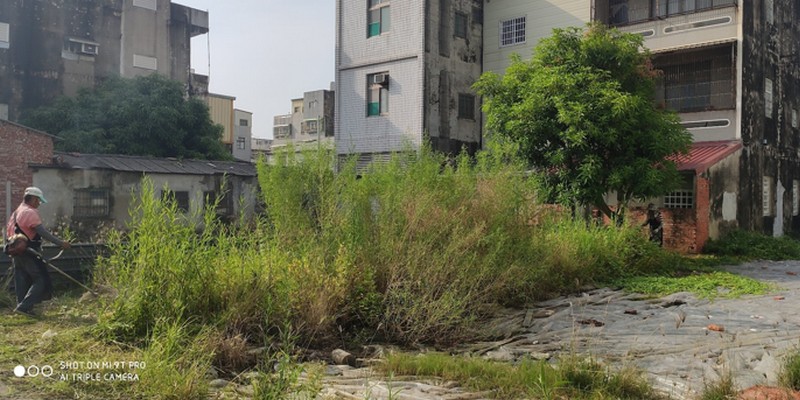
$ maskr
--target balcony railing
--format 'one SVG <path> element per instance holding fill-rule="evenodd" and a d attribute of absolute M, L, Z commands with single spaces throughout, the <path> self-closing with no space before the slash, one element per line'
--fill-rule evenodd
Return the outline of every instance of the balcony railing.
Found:
<path fill-rule="evenodd" d="M 614 26 L 620 26 L 667 18 L 672 16 L 689 14 L 701 12 L 718 8 L 729 7 L 737 5 L 738 0 L 609 0 L 608 5 L 608 24 Z"/>

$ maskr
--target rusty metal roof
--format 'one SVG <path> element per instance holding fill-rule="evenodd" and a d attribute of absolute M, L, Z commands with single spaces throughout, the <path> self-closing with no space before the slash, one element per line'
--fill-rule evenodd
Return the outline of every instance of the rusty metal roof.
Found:
<path fill-rule="evenodd" d="M 209 175 L 227 174 L 241 176 L 256 176 L 256 169 L 253 163 L 233 161 L 219 161 L 184 159 L 162 158 L 139 156 L 95 154 L 61 153 L 56 152 L 53 158 L 53 163 L 48 165 L 36 165 L 36 167 L 71 169 L 100 169 L 129 172 L 160 174 Z"/>
<path fill-rule="evenodd" d="M 710 167 L 736 151 L 742 147 L 741 141 L 737 140 L 730 140 L 726 141 L 696 142 L 692 144 L 688 155 L 682 155 L 670 158 L 677 163 L 678 170 L 685 171 L 689 171 L 694 170 L 697 175 L 704 172 Z"/>

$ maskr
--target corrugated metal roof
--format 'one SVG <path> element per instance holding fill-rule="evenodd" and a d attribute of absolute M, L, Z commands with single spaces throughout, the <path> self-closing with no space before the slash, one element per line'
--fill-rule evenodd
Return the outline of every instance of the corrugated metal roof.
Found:
<path fill-rule="evenodd" d="M 742 147 L 742 142 L 734 139 L 729 141 L 696 142 L 692 144 L 688 155 L 677 156 L 671 159 L 677 163 L 678 170 L 685 171 L 695 170 L 696 175 L 704 172 L 710 167 Z"/>
<path fill-rule="evenodd" d="M 53 164 L 49 165 L 39 165 L 38 167 L 49 167 L 69 169 L 102 169 L 127 172 L 162 174 L 207 175 L 227 174 L 241 176 L 256 176 L 256 168 L 252 163 L 232 161 L 184 160 L 138 156 L 95 154 L 55 153 Z"/>

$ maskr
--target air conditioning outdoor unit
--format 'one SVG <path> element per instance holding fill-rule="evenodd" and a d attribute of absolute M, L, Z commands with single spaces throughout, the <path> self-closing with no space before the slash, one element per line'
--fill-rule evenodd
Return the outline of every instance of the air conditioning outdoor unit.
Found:
<path fill-rule="evenodd" d="M 94 44 L 86 43 L 82 43 L 81 46 L 81 53 L 89 55 L 97 55 L 98 53 L 98 46 Z"/>
<path fill-rule="evenodd" d="M 388 74 L 382 74 L 384 73 L 380 74 L 377 74 L 373 75 L 373 83 L 378 84 L 383 84 L 388 83 L 388 78 L 389 78 Z"/>

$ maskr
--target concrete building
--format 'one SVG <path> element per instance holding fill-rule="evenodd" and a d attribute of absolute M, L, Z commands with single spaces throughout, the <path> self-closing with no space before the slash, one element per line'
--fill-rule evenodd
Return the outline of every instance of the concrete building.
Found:
<path fill-rule="evenodd" d="M 398 2 L 381 0 L 336 0 L 336 125 L 335 132 L 336 152 L 341 158 L 356 153 L 362 163 L 386 159 L 390 153 L 419 146 L 428 137 L 435 149 L 456 154 L 463 148 L 472 153 L 480 148 L 482 122 L 475 94 L 470 87 L 481 74 L 483 14 L 483 5 L 481 0 L 443 0 L 435 1 L 413 0 Z"/>
<path fill-rule="evenodd" d="M 698 252 L 709 238 L 716 238 L 728 230 L 739 228 L 778 236 L 800 228 L 800 138 L 799 62 L 800 30 L 800 4 L 792 0 L 562 0 L 557 2 L 541 0 L 472 1 L 454 0 L 393 2 L 381 0 L 356 1 L 337 0 L 336 82 L 336 147 L 338 155 L 358 154 L 364 163 L 403 147 L 403 142 L 416 146 L 426 134 L 437 149 L 451 152 L 464 144 L 480 144 L 482 121 L 476 107 L 473 118 L 465 118 L 470 100 L 479 106 L 469 88 L 482 71 L 502 73 L 508 66 L 511 52 L 528 59 L 541 38 L 552 35 L 552 28 L 581 27 L 594 20 L 644 37 L 656 68 L 664 72 L 654 97 L 661 106 L 676 111 L 695 141 L 689 156 L 676 160 L 686 177 L 683 187 L 661 199 L 654 199 L 668 218 L 664 240 L 671 247 Z"/>
<path fill-rule="evenodd" d="M 60 95 L 74 96 L 81 87 L 89 87 L 109 76 L 133 77 L 146 74 L 157 73 L 186 83 L 187 93 L 201 94 L 207 91 L 208 77 L 192 75 L 190 68 L 190 38 L 208 32 L 208 13 L 164 0 L 91 0 L 75 1 L 65 0 L 43 1 L 5 0 L 0 3 L 0 117 L 15 121 L 23 110 L 47 104 Z"/>
<path fill-rule="evenodd" d="M 220 218 L 231 219 L 241 215 L 248 217 L 253 215 L 258 199 L 258 184 L 254 165 L 249 162 L 212 161 L 204 160 L 182 160 L 132 156 L 55 153 L 53 159 L 41 164 L 32 164 L 34 184 L 45 191 L 49 203 L 39 211 L 45 221 L 70 221 L 90 231 L 98 226 L 113 226 L 122 230 L 130 219 L 131 204 L 140 191 L 143 175 L 152 179 L 156 195 L 162 198 L 170 196 L 175 200 L 177 207 L 189 217 L 202 210 L 205 205 L 220 195 L 221 199 L 216 210 Z"/>
<path fill-rule="evenodd" d="M 334 128 L 334 92 L 329 90 L 317 90 L 303 93 L 303 98 L 291 99 L 291 113 L 274 116 L 273 133 L 273 140 L 271 144 L 271 151 L 286 147 L 290 143 L 298 150 L 310 146 L 333 146 Z"/>
<path fill-rule="evenodd" d="M 252 114 L 251 112 L 239 109 L 234 109 L 234 129 L 232 153 L 235 159 L 242 161 L 251 161 L 252 157 Z"/>
<path fill-rule="evenodd" d="M 261 138 L 257 138 L 253 137 L 252 140 L 252 146 L 251 144 L 252 154 L 251 161 L 255 163 L 259 158 L 267 158 L 271 150 L 272 143 L 272 139 Z"/>

